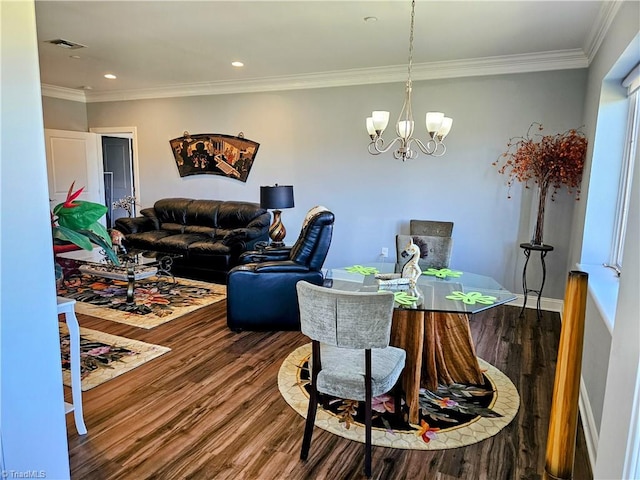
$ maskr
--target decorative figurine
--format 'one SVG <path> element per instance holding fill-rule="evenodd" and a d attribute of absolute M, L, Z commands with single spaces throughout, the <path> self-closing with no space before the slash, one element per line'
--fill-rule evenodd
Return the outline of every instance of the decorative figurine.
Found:
<path fill-rule="evenodd" d="M 420 248 L 413 243 L 413 239 L 410 239 L 407 245 L 400 255 L 403 258 L 409 257 L 407 263 L 403 266 L 401 274 L 376 274 L 374 278 L 378 279 L 379 285 L 409 285 L 411 289 L 415 288 L 416 283 L 422 272 L 418 264 L 420 257 Z"/>

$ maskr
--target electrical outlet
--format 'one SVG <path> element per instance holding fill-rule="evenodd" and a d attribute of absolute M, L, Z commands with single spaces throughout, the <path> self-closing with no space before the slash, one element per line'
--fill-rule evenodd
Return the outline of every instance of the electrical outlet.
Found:
<path fill-rule="evenodd" d="M 381 250 L 381 257 L 385 258 L 388 257 L 388 249 L 387 247 L 383 247 Z"/>

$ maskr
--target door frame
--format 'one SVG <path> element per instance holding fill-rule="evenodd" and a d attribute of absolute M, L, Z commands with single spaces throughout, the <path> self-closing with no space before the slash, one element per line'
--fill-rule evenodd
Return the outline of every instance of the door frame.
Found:
<path fill-rule="evenodd" d="M 98 127 L 90 128 L 89 131 L 98 135 L 99 139 L 99 145 L 102 145 L 102 136 L 107 136 L 123 138 L 128 138 L 132 140 L 132 160 L 133 176 L 134 194 L 139 205 L 141 204 L 141 195 L 138 150 L 137 133 L 137 127 L 133 126 L 129 126 L 125 127 Z M 102 148 L 99 148 L 100 165 L 103 165 Z M 137 207 L 136 212 L 140 210 Z"/>

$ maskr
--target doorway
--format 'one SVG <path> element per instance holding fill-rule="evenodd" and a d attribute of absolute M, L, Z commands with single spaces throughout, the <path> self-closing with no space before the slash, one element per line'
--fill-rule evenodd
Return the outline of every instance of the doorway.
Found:
<path fill-rule="evenodd" d="M 101 141 L 103 164 L 105 203 L 107 207 L 107 228 L 113 228 L 116 218 L 135 216 L 135 191 L 133 181 L 132 146 L 132 140 L 128 138 L 116 137 L 102 135 Z"/>
<path fill-rule="evenodd" d="M 97 134 L 100 140 L 104 185 L 104 203 L 108 209 L 106 217 L 107 228 L 113 228 L 116 220 L 121 217 L 136 216 L 140 195 L 137 155 L 136 127 L 110 127 L 108 128 L 91 128 L 90 131 Z"/>

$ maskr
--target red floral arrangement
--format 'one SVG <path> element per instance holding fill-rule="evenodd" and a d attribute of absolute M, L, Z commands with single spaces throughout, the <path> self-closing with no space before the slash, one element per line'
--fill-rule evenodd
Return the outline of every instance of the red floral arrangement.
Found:
<path fill-rule="evenodd" d="M 510 188 L 515 181 L 524 182 L 526 188 L 529 188 L 528 181 L 533 180 L 545 193 L 549 186 L 553 188 L 552 198 L 561 186 L 566 186 L 570 194 L 576 193 L 576 199 L 579 199 L 581 182 L 588 141 L 582 132 L 572 129 L 560 134 L 548 135 L 537 134 L 532 137 L 531 130 L 535 127 L 540 133 L 543 129 L 543 125 L 534 122 L 530 126 L 525 137 L 515 137 L 509 140 L 506 151 L 492 164 L 497 167 L 502 158 L 505 163 L 499 167 L 498 172 L 509 176 L 507 184 Z M 509 192 L 508 198 L 512 198 Z"/>
<path fill-rule="evenodd" d="M 529 188 L 528 181 L 533 180 L 538 186 L 538 207 L 536 223 L 531 243 L 535 245 L 543 245 L 543 230 L 546 198 L 550 186 L 552 190 L 552 202 L 558 189 L 562 186 L 566 186 L 570 194 L 575 193 L 577 201 L 579 198 L 581 181 L 588 142 L 583 133 L 577 130 L 572 129 L 560 134 L 548 135 L 537 134 L 532 138 L 531 130 L 535 127 L 539 132 L 543 130 L 543 125 L 534 122 L 530 126 L 525 137 L 515 137 L 509 140 L 506 151 L 492 164 L 496 167 L 503 158 L 505 163 L 498 168 L 499 173 L 508 175 L 507 184 L 509 188 L 508 198 L 511 198 L 511 187 L 515 181 L 524 182 L 525 188 Z"/>

